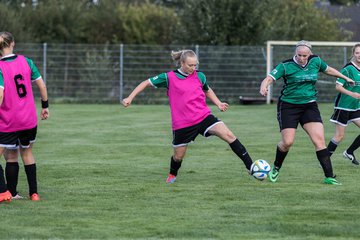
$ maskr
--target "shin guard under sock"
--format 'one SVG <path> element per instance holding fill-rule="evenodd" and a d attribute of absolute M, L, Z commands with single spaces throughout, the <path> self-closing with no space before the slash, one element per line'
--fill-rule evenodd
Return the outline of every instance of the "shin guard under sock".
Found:
<path fill-rule="evenodd" d="M 327 148 L 325 148 L 325 149 L 317 151 L 316 154 L 319 161 L 323 169 L 325 177 L 334 177 L 331 161 L 330 156 L 330 154 Z"/>
<path fill-rule="evenodd" d="M 229 144 L 232 150 L 244 163 L 247 169 L 250 170 L 251 166 L 253 162 L 245 147 L 244 147 L 238 139 L 235 140 L 235 141 Z"/>
<path fill-rule="evenodd" d="M 176 162 L 173 156 L 171 157 L 170 168 L 170 174 L 175 175 L 173 176 L 177 176 L 179 168 L 181 167 L 182 161 L 183 160 L 177 161 Z"/>
<path fill-rule="evenodd" d="M 6 164 L 5 173 L 7 185 L 8 190 L 11 192 L 12 196 L 15 196 L 17 193 L 18 176 L 19 172 L 19 166 L 18 162 L 7 162 Z"/>
<path fill-rule="evenodd" d="M 25 165 L 25 170 L 28 182 L 29 188 L 29 195 L 32 195 L 33 193 L 37 193 L 37 183 L 36 164 L 34 163 L 35 164 Z"/>
<path fill-rule="evenodd" d="M 276 170 L 280 170 L 280 168 L 281 168 L 285 158 L 286 158 L 286 157 L 288 153 L 288 151 L 286 152 L 282 152 L 277 145 L 276 153 L 276 157 L 274 163 L 274 167 Z"/>

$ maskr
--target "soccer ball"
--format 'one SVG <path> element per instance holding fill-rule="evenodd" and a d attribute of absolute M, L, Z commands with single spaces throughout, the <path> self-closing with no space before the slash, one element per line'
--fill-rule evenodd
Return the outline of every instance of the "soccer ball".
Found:
<path fill-rule="evenodd" d="M 257 160 L 251 165 L 250 172 L 253 177 L 259 180 L 263 180 L 266 179 L 271 169 L 270 165 L 264 160 L 262 159 L 258 159 L 260 160 Z"/>

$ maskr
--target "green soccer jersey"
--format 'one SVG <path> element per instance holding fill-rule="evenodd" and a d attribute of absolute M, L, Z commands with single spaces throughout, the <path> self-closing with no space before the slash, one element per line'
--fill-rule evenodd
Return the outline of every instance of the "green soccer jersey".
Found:
<path fill-rule="evenodd" d="M 32 81 L 36 80 L 41 77 L 40 73 L 36 67 L 32 60 L 26 57 L 25 58 L 31 70 L 31 79 Z M 5 57 L 0 60 L 2 61 L 10 61 L 14 60 L 17 56 L 18 55 L 8 55 L 10 56 L 5 56 Z M 3 75 L 0 69 L 0 87 L 4 88 L 4 82 Z"/>
<path fill-rule="evenodd" d="M 311 55 L 308 59 L 308 63 L 304 66 L 302 66 L 295 62 L 294 58 L 285 61 L 277 65 L 275 69 L 271 71 L 269 75 L 276 81 L 283 76 L 284 81 L 284 85 L 279 98 L 283 101 L 294 104 L 302 104 L 312 102 L 317 100 L 317 91 L 315 87 L 316 82 L 318 78 L 318 72 L 324 72 L 327 68 L 327 64 L 319 57 L 315 55 Z"/>
<path fill-rule="evenodd" d="M 351 85 L 344 80 L 345 79 L 338 78 L 336 82 L 337 84 L 341 84 L 344 88 L 350 91 L 360 93 L 360 69 L 356 67 L 356 65 L 351 62 L 350 62 L 340 71 L 342 74 L 350 78 L 355 81 L 355 85 Z M 348 95 L 340 93 L 338 93 L 335 100 L 335 104 L 334 108 L 337 109 L 341 109 L 349 111 L 353 111 L 360 110 L 360 103 L 359 99 L 356 99 Z"/>
<path fill-rule="evenodd" d="M 159 88 L 168 88 L 168 80 L 167 73 L 162 73 L 154 77 L 149 78 L 150 82 L 154 87 Z M 198 77 L 200 80 L 203 86 L 203 90 L 206 91 L 210 90 L 209 89 L 209 87 L 207 83 L 206 76 L 201 72 L 197 72 Z M 184 79 L 188 76 L 185 76 L 178 71 L 176 69 L 175 72 L 176 76 L 180 79 Z"/>

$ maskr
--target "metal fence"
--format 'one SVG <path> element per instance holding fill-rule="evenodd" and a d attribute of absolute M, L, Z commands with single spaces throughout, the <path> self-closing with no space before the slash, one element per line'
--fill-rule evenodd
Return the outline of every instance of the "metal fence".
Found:
<path fill-rule="evenodd" d="M 119 103 L 121 99 L 129 94 L 131 90 L 144 80 L 175 68 L 170 56 L 171 50 L 192 49 L 199 55 L 199 70 L 206 74 L 208 82 L 221 100 L 231 103 L 238 103 L 240 95 L 246 98 L 259 98 L 259 87 L 262 80 L 266 75 L 266 46 L 185 46 L 173 45 L 169 46 L 149 45 L 114 45 L 106 44 L 102 45 L 80 44 L 43 44 L 17 44 L 15 51 L 32 59 L 40 71 L 47 85 L 50 99 L 53 102 L 101 103 Z M 136 98 L 136 103 L 167 103 L 166 89 L 147 89 Z M 330 92 L 325 92 L 332 98 L 336 95 L 332 85 Z M 290 51 L 287 58 L 291 57 L 292 52 Z"/>

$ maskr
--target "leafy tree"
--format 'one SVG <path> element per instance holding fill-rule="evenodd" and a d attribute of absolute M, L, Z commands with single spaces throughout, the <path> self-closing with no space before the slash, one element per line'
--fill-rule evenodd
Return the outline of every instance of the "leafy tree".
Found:
<path fill-rule="evenodd" d="M 237 45 L 253 43 L 257 41 L 257 36 L 260 26 L 261 11 L 257 5 L 261 3 L 261 0 L 245 0 L 241 1 L 235 0 L 225 0 L 221 1 L 211 0 L 185 0 L 183 8 L 180 12 L 181 20 L 180 34 L 178 34 L 178 42 L 194 43 L 212 45 L 222 44 L 229 45 Z"/>
<path fill-rule="evenodd" d="M 106 0 L 108 1 L 102 1 L 97 5 L 93 6 L 87 11 L 85 13 L 83 25 L 83 36 L 81 36 L 80 42 L 87 43 L 118 43 L 122 41 L 121 36 L 120 36 L 124 31 L 122 25 L 122 20 L 119 16 L 117 11 L 118 5 L 118 1 L 110 0 L 112 1 Z"/>
<path fill-rule="evenodd" d="M 1 19 L 0 24 L 0 30 L 2 31 L 6 31 L 11 32 L 14 36 L 16 41 L 26 42 L 30 42 L 32 41 L 32 37 L 30 32 L 25 27 L 24 21 L 20 12 L 15 9 L 10 7 L 7 3 L 0 3 L 0 15 Z"/>
<path fill-rule="evenodd" d="M 268 0 L 264 2 L 263 7 L 265 9 L 269 9 L 269 11 L 264 11 L 263 19 L 267 19 L 262 24 L 262 31 L 259 38 L 263 41 L 271 39 L 276 40 L 298 40 L 303 39 L 325 41 L 342 41 L 350 38 L 350 34 L 339 28 L 340 20 L 332 18 L 329 13 L 315 7 L 314 0 L 292 1 L 283 0 L 275 1 Z"/>
<path fill-rule="evenodd" d="M 181 33 L 178 42 L 205 44 L 218 44 L 233 45 L 256 44 L 262 44 L 269 39 L 280 40 L 308 39 L 315 40 L 343 40 L 348 38 L 350 34 L 341 32 L 338 26 L 338 20 L 332 18 L 322 10 L 316 8 L 314 0 L 293 1 L 285 0 L 245 0 L 241 1 L 235 0 L 225 0 L 221 1 L 213 0 L 185 0 L 183 9 L 180 14 L 182 22 Z"/>
<path fill-rule="evenodd" d="M 145 3 L 126 6 L 124 4 L 120 4 L 117 8 L 123 29 L 122 35 L 121 37 L 124 43 L 141 44 L 170 44 L 172 41 L 172 35 L 178 23 L 178 18 L 174 11 L 168 8 L 147 2 Z"/>
<path fill-rule="evenodd" d="M 27 22 L 30 30 L 32 31 L 34 40 L 36 42 L 68 43 L 76 43 L 79 38 L 80 40 L 83 34 L 82 23 L 84 14 L 82 13 L 89 7 L 88 5 L 89 1 L 83 0 L 79 1 L 65 0 L 46 0 L 42 1 L 39 1 L 38 5 L 35 9 L 31 6 L 25 7 L 24 15 Z"/>
<path fill-rule="evenodd" d="M 289 0 L 159 0 L 99 0 L 95 2 L 91 0 L 38 0 L 35 8 L 32 0 L 0 0 L 1 29 L 14 33 L 17 41 L 28 42 L 73 43 L 115 43 L 138 44 L 192 44 L 215 45 L 247 45 L 262 44 L 269 39 L 280 40 L 306 39 L 313 40 L 349 40 L 350 33 L 339 28 L 339 22 L 345 19 L 334 19 L 323 10 L 316 8 L 314 0 L 293 1 Z"/>

